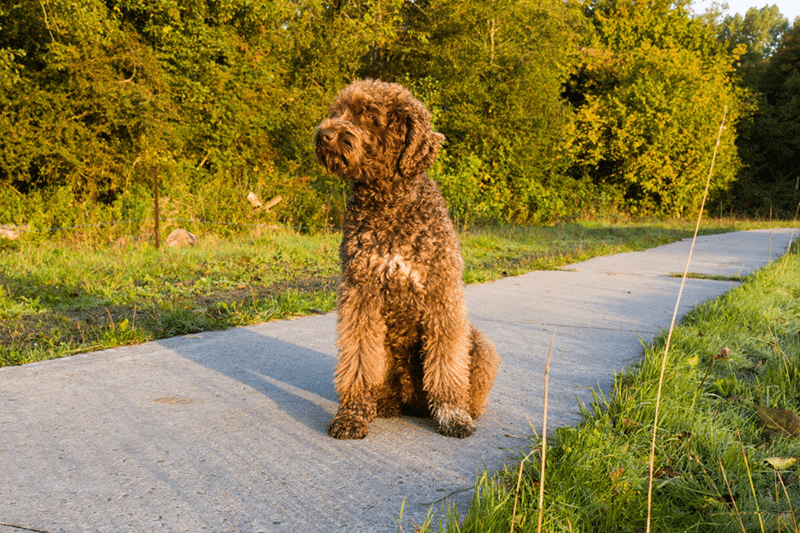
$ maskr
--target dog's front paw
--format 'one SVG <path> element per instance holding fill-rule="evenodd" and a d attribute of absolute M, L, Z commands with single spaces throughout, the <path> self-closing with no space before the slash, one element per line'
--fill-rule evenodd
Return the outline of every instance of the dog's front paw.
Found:
<path fill-rule="evenodd" d="M 330 435 L 337 439 L 362 439 L 366 437 L 368 433 L 368 423 L 364 418 L 353 416 L 349 414 L 337 414 L 332 423 L 329 429 Z"/>
<path fill-rule="evenodd" d="M 436 408 L 435 413 L 435 419 L 438 425 L 438 432 L 443 435 L 451 437 L 464 438 L 471 436 L 474 432 L 476 428 L 475 422 L 465 409 L 451 406 L 441 406 Z"/>

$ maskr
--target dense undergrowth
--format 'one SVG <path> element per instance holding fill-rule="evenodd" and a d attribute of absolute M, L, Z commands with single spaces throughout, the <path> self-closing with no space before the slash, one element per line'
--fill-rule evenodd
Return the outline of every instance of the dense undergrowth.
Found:
<path fill-rule="evenodd" d="M 796 94 L 800 25 L 787 20 L 774 5 L 748 11 L 746 17 L 723 16 L 718 5 L 701 14 L 691 0 L 618 1 L 600 0 L 519 2 L 514 0 L 365 1 L 317 0 L 49 0 L 45 2 L 0 2 L 0 223 L 34 230 L 125 222 L 138 232 L 152 215 L 154 180 L 158 178 L 163 216 L 195 222 L 280 224 L 316 228 L 340 227 L 345 197 L 341 180 L 326 174 L 314 155 L 310 138 L 338 91 L 353 80 L 368 77 L 403 83 L 431 110 L 434 128 L 448 138 L 431 173 L 440 184 L 452 214 L 465 222 L 539 224 L 586 216 L 686 216 L 698 208 L 723 109 L 727 107 L 727 129 L 719 144 L 710 204 L 719 213 L 790 218 L 797 205 L 798 104 Z M 265 202 L 281 196 L 271 210 L 254 212 L 245 198 L 252 191 Z"/>

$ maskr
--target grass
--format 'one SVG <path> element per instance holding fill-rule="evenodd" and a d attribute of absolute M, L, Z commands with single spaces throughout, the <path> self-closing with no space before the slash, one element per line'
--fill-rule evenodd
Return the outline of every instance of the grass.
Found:
<path fill-rule="evenodd" d="M 156 250 L 150 245 L 115 246 L 83 249 L 52 242 L 7 245 L 0 257 L 0 365 L 18 364 L 172 336 L 266 321 L 296 315 L 330 311 L 335 305 L 334 291 L 338 267 L 335 260 L 338 245 L 336 236 L 283 234 L 273 237 L 225 241 L 209 236 L 198 247 Z"/>
<path fill-rule="evenodd" d="M 225 239 L 206 234 L 197 247 L 155 250 L 149 243 L 119 242 L 104 245 L 40 239 L 0 240 L 0 366 L 20 364 L 162 338 L 334 310 L 340 235 L 328 233 L 305 235 L 285 231 L 265 235 Z M 691 236 L 690 224 L 679 221 L 644 221 L 636 222 L 582 222 L 543 227 L 488 227 L 460 233 L 465 264 L 465 283 L 483 282 L 538 269 L 549 269 L 600 255 L 644 249 Z M 705 234 L 757 227 L 758 223 L 724 220 L 707 225 Z"/>
<path fill-rule="evenodd" d="M 686 277 L 688 279 L 701 279 L 705 280 L 726 281 L 740 282 L 744 280 L 744 277 L 739 275 L 726 275 L 708 274 L 687 272 Z M 670 277 L 681 278 L 683 277 L 683 274 L 678 273 L 670 274 Z"/>
<path fill-rule="evenodd" d="M 797 533 L 800 516 L 800 418 L 800 249 L 796 242 L 790 254 L 746 278 L 743 285 L 694 309 L 674 331 L 663 388 L 656 443 L 652 521 L 652 531 L 709 532 L 776 532 Z M 649 458 L 656 396 L 667 333 L 645 349 L 644 359 L 616 376 L 613 391 L 594 393 L 594 403 L 581 407 L 585 422 L 576 427 L 561 427 L 547 442 L 543 514 L 545 532 L 644 532 L 646 526 Z M 542 466 L 522 458 L 520 466 L 495 475 L 485 474 L 478 479 L 471 507 L 464 517 L 451 508 L 440 517 L 438 529 L 453 532 L 501 532 L 516 531 L 535 531 L 539 510 L 540 474 Z M 531 437 L 530 450 L 540 454 L 542 439 Z M 417 531 L 433 531 L 434 513 Z"/>

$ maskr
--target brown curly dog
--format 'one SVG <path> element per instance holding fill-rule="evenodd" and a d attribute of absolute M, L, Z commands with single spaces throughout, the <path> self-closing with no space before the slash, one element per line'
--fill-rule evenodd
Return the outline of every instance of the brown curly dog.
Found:
<path fill-rule="evenodd" d="M 405 413 L 432 415 L 442 435 L 467 438 L 475 429 L 474 420 L 484 411 L 500 360 L 492 343 L 469 322 L 461 281 L 463 266 L 458 239 L 437 186 L 425 172 L 435 158 L 444 136 L 431 130 L 429 111 L 401 85 L 369 80 L 356 82 L 341 91 L 313 137 L 317 159 L 331 172 L 350 180 L 352 196 L 348 203 L 340 252 L 343 276 L 339 292 L 337 329 L 339 357 L 334 380 L 341 403 L 330 429 L 331 436 L 342 439 L 364 438 L 374 416 L 389 417 Z"/>

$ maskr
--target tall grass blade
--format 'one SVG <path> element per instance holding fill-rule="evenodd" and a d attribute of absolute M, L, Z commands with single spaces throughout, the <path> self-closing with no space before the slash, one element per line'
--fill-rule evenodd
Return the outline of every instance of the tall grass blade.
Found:
<path fill-rule="evenodd" d="M 683 275 L 666 342 L 664 355 L 662 361 L 656 399 L 652 440 L 649 459 L 649 472 L 648 489 L 646 533 L 650 533 L 651 529 L 653 481 L 654 477 L 654 461 L 660 403 L 670 344 L 685 283 L 689 270 L 692 255 L 699 230 L 705 203 L 707 198 L 709 188 L 717 153 L 719 147 L 727 113 L 727 104 L 723 112 L 706 184 L 688 257 L 685 271 Z"/>
<path fill-rule="evenodd" d="M 545 369 L 544 386 L 543 421 L 540 476 L 539 510 L 538 517 L 538 533 L 541 533 L 543 518 L 543 506 L 545 475 L 546 444 L 547 434 L 548 385 L 549 379 L 549 372 L 553 346 L 557 327 L 553 332 L 552 336 Z M 513 533 L 516 520 L 516 513 L 522 475 L 524 464 L 536 450 L 534 449 L 526 455 L 520 464 L 511 520 L 510 533 Z"/>
<path fill-rule="evenodd" d="M 718 459 L 723 477 L 734 508 L 735 514 L 743 533 L 747 533 L 745 526 L 743 525 L 736 501 L 733 497 L 733 495 L 730 484 L 727 477 L 721 458 Z"/>
<path fill-rule="evenodd" d="M 537 532 L 541 533 L 542 529 L 544 508 L 543 504 L 544 498 L 545 474 L 546 447 L 547 443 L 547 422 L 548 400 L 548 392 L 549 372 L 553 346 L 557 328 L 554 328 L 553 335 L 551 340 L 545 372 L 544 391 L 543 421 L 542 432 L 542 446 L 540 476 L 540 484 L 538 522 Z"/>
<path fill-rule="evenodd" d="M 781 485 L 785 496 L 789 505 L 789 510 L 792 520 L 793 528 L 795 533 L 799 532 L 795 514 L 794 507 L 789 496 L 781 475 L 778 471 L 776 474 Z"/>
<path fill-rule="evenodd" d="M 510 529 L 510 533 L 513 533 L 515 525 L 516 517 L 516 513 L 519 493 L 521 485 L 521 481 L 524 465 L 525 463 L 536 450 L 532 449 L 522 460 L 520 464 L 517 483 L 516 487 L 513 507 L 511 521 Z"/>
<path fill-rule="evenodd" d="M 749 466 L 749 462 L 747 458 L 745 450 L 739 432 L 737 431 L 738 436 L 741 450 L 746 469 L 751 490 L 754 500 L 754 504 L 756 509 L 756 513 L 759 521 L 761 533 L 765 533 L 764 525 L 759 506 L 757 494 L 754 485 L 751 473 Z"/>

